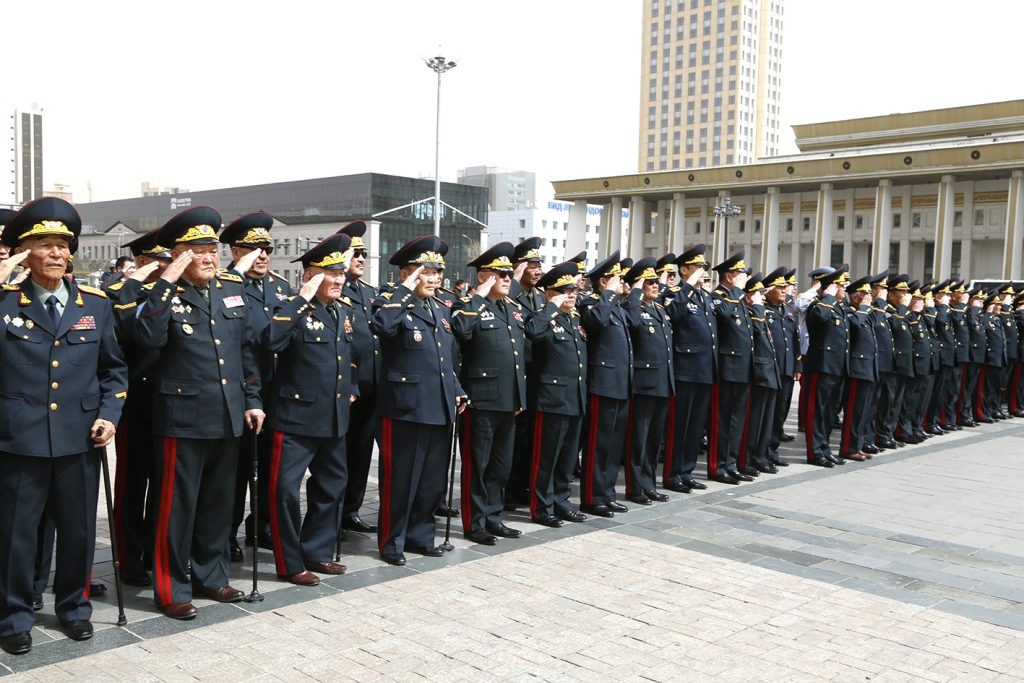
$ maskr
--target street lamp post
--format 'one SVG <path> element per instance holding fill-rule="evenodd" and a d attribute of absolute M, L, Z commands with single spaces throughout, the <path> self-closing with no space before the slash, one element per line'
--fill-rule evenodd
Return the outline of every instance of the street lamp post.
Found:
<path fill-rule="evenodd" d="M 430 59 L 425 59 L 425 64 L 437 74 L 436 120 L 435 143 L 435 185 L 434 208 L 434 236 L 440 236 L 440 203 L 439 153 L 440 145 L 439 133 L 440 129 L 440 107 L 441 75 L 456 66 L 456 61 L 448 60 L 442 56 L 436 56 Z"/>
<path fill-rule="evenodd" d="M 720 260 L 726 258 L 729 252 L 728 229 L 728 223 L 729 217 L 739 215 L 743 212 L 743 208 L 737 205 L 732 204 L 731 197 L 726 196 L 721 205 L 717 205 L 713 207 L 713 212 L 716 217 L 722 219 L 721 236 L 722 253 L 715 256 Z"/>

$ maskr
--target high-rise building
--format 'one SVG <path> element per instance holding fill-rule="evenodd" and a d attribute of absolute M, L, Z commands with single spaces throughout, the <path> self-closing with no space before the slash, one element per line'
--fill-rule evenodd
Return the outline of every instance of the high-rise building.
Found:
<path fill-rule="evenodd" d="M 780 94 L 782 51 L 783 0 L 644 0 L 639 135 L 639 173 L 749 163 L 779 153 Z"/>
<path fill-rule="evenodd" d="M 536 208 L 536 178 L 534 172 L 524 171 L 517 171 L 485 166 L 477 166 L 464 168 L 458 172 L 458 183 L 487 187 L 489 191 L 489 206 L 491 211 L 506 211 Z"/>
<path fill-rule="evenodd" d="M 6 109 L 6 114 L 9 144 L 4 159 L 2 197 L 2 201 L 14 204 L 21 204 L 43 196 L 43 109 L 37 105 L 32 105 L 28 110 L 16 108 Z"/>

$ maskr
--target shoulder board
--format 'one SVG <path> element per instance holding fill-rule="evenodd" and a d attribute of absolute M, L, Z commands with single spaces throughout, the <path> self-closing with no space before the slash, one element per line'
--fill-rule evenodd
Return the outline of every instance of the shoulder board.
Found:
<path fill-rule="evenodd" d="M 233 282 L 242 283 L 243 281 L 242 277 L 232 272 L 226 271 L 221 271 L 216 274 L 217 279 L 225 281 Z"/>
<path fill-rule="evenodd" d="M 655 307 L 660 309 L 664 309 L 665 308 L 664 305 L 658 302 L 654 302 Z"/>
<path fill-rule="evenodd" d="M 522 304 L 519 302 L 511 298 L 506 296 L 503 300 L 507 303 L 513 304 L 515 306 L 520 309 L 522 308 Z"/>
<path fill-rule="evenodd" d="M 268 273 L 271 277 L 287 282 L 286 278 L 279 274 L 273 271 L 268 271 Z"/>
<path fill-rule="evenodd" d="M 102 290 L 85 285 L 78 285 L 78 289 L 83 292 L 104 298 L 107 298 L 107 294 Z"/>
<path fill-rule="evenodd" d="M 669 291 L 675 293 L 681 291 L 681 287 L 679 286 L 672 286 L 667 288 L 668 290 Z"/>
<path fill-rule="evenodd" d="M 351 307 L 353 305 L 350 299 L 346 296 L 341 296 L 338 301 L 342 304 Z"/>
<path fill-rule="evenodd" d="M 119 291 L 123 286 L 126 280 L 119 280 L 119 281 L 111 285 L 107 289 L 110 291 Z"/>
<path fill-rule="evenodd" d="M 2 286 L 3 291 L 20 291 L 20 285 L 16 284 L 4 283 Z"/>
<path fill-rule="evenodd" d="M 469 303 L 473 297 L 467 296 L 459 298 L 461 299 L 459 300 L 464 303 Z"/>
<path fill-rule="evenodd" d="M 738 300 L 723 296 L 722 298 L 726 301 L 730 303 L 736 304 L 740 304 Z"/>
<path fill-rule="evenodd" d="M 371 288 L 374 286 L 370 284 L 361 278 L 359 278 L 355 281 L 365 286 Z"/>
<path fill-rule="evenodd" d="M 393 291 L 389 291 L 382 294 L 381 295 L 382 297 L 387 300 L 391 299 L 393 295 Z"/>
<path fill-rule="evenodd" d="M 590 298 L 595 299 L 595 300 L 600 299 L 600 295 L 595 292 L 593 292 L 590 294 Z"/>
<path fill-rule="evenodd" d="M 454 295 L 454 293 L 452 290 L 442 287 L 438 287 L 434 290 L 437 291 L 443 292 Z M 436 295 L 435 298 L 437 298 Z"/>
<path fill-rule="evenodd" d="M 152 290 L 157 282 L 151 282 L 144 284 L 141 289 L 148 290 Z"/>
<path fill-rule="evenodd" d="M 570 311 L 570 317 L 580 317 L 580 314 L 574 309 Z"/>
<path fill-rule="evenodd" d="M 871 310 L 882 313 L 888 312 L 884 309 L 879 308 L 872 305 Z"/>

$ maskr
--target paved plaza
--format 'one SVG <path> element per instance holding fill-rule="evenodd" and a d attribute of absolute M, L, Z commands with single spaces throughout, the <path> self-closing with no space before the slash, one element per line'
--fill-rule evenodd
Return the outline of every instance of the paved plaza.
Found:
<path fill-rule="evenodd" d="M 66 640 L 55 621 L 50 593 L 33 633 L 34 649 L 24 657 L 0 656 L 0 671 L 30 680 L 475 680 L 998 681 L 1024 678 L 1024 421 L 1013 420 L 939 437 L 858 463 L 827 470 L 803 464 L 799 446 L 784 450 L 791 467 L 738 487 L 711 483 L 708 490 L 647 507 L 629 504 L 631 512 L 554 529 L 533 525 L 522 512 L 510 513 L 510 525 L 524 530 L 524 537 L 489 547 L 466 543 L 455 520 L 452 537 L 456 549 L 440 560 L 410 555 L 407 567 L 389 567 L 377 560 L 374 539 L 351 533 L 343 546 L 348 575 L 325 578 L 318 588 L 295 587 L 276 579 L 270 551 L 258 551 L 262 603 L 221 605 L 198 599 L 199 618 L 181 623 L 158 615 L 149 589 L 127 588 L 128 626 L 118 629 L 107 538 L 101 538 L 96 572 L 111 589 L 95 602 L 96 637 L 84 644 Z M 233 565 L 234 586 L 250 591 L 249 566 Z M 368 501 L 375 508 L 374 480 Z"/>

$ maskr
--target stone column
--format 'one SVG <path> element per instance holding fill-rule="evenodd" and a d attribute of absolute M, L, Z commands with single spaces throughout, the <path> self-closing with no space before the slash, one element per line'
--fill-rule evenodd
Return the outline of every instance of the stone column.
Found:
<path fill-rule="evenodd" d="M 668 243 L 669 251 L 678 255 L 686 250 L 685 227 L 685 219 L 686 205 L 684 193 L 674 193 L 671 205 L 671 235 Z"/>
<path fill-rule="evenodd" d="M 570 208 L 568 226 L 565 244 L 565 255 L 563 259 L 567 256 L 573 256 L 579 252 L 586 249 L 586 236 L 587 226 L 586 222 L 588 205 L 586 200 L 576 200 Z"/>
<path fill-rule="evenodd" d="M 601 260 L 619 247 L 622 237 L 622 216 L 623 200 L 619 197 L 613 197 L 608 212 L 607 220 L 602 219 L 602 228 L 599 241 L 597 259 Z"/>
<path fill-rule="evenodd" d="M 954 199 L 954 177 L 950 175 L 943 175 L 938 188 L 935 243 L 934 241 L 933 277 L 940 281 L 949 277 L 952 251 Z"/>
<path fill-rule="evenodd" d="M 910 248 L 911 242 L 909 238 L 901 238 L 900 243 L 899 268 L 898 267 L 900 273 L 909 273 L 910 255 Z"/>
<path fill-rule="evenodd" d="M 829 263 L 831 255 L 833 210 L 832 209 L 832 197 L 833 185 L 829 183 L 822 183 L 818 192 L 815 230 L 814 257 L 815 267 Z M 802 226 L 794 226 L 798 231 Z"/>
<path fill-rule="evenodd" d="M 970 280 L 971 271 L 972 245 L 972 240 L 968 234 L 961 240 L 961 265 L 958 278 L 961 280 Z"/>
<path fill-rule="evenodd" d="M 1014 170 L 1009 181 L 1006 232 L 1005 231 L 1003 278 L 1016 280 L 1020 278 L 1021 272 L 1022 240 L 1024 240 L 1024 171 Z"/>
<path fill-rule="evenodd" d="M 778 187 L 768 187 L 764 197 L 764 207 L 762 219 L 762 242 L 763 246 L 760 265 L 762 273 L 766 275 L 778 266 L 779 237 L 780 223 L 779 207 L 780 192 Z M 794 260 L 792 267 L 798 267 Z"/>
<path fill-rule="evenodd" d="M 884 179 L 879 181 L 875 197 L 872 258 L 870 269 L 872 274 L 878 273 L 887 268 L 889 263 L 892 222 L 891 195 L 891 180 Z"/>
<path fill-rule="evenodd" d="M 375 287 L 379 286 L 380 268 L 380 235 L 381 221 L 377 220 L 366 220 L 367 229 L 364 237 L 364 241 L 367 251 L 366 267 L 363 279 L 369 284 Z"/>
<path fill-rule="evenodd" d="M 644 234 L 650 218 L 646 202 L 641 196 L 632 196 L 630 202 L 630 214 L 628 239 L 623 256 L 629 255 L 636 259 L 642 256 L 643 250 Z"/>

